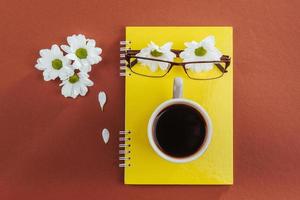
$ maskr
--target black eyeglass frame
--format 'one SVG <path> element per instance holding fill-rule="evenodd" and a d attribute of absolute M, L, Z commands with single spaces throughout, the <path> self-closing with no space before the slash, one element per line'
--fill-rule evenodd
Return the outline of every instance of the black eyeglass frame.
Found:
<path fill-rule="evenodd" d="M 190 79 L 197 80 L 209 80 L 216 79 L 221 77 L 226 73 L 228 72 L 227 69 L 230 65 L 231 61 L 231 57 L 227 55 L 222 55 L 219 61 L 204 61 L 184 62 L 175 62 L 163 60 L 152 58 L 148 58 L 136 56 L 136 54 L 140 52 L 140 50 L 126 50 L 125 53 L 125 59 L 127 63 L 126 67 L 128 67 L 132 73 L 143 76 L 153 78 L 161 78 L 167 75 L 171 70 L 173 66 L 182 66 L 186 74 Z M 164 75 L 158 76 L 152 76 L 138 73 L 133 70 L 132 71 L 132 67 L 138 63 L 138 59 L 140 59 L 153 61 L 162 62 L 170 64 L 170 66 L 168 70 Z M 186 70 L 185 65 L 190 64 L 198 64 L 200 63 L 212 63 L 216 65 L 217 67 L 222 73 L 220 76 L 212 78 L 206 79 L 200 79 L 191 77 Z M 176 50 L 172 49 L 171 51 L 176 54 L 177 58 L 179 55 L 183 50 Z M 130 62 L 131 57 L 136 59 L 132 62 Z M 224 67 L 219 63 L 224 63 L 226 67 Z"/>

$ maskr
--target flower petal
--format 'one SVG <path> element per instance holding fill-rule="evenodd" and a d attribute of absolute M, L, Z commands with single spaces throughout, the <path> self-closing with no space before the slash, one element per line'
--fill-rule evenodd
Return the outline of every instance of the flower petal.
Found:
<path fill-rule="evenodd" d="M 66 83 L 66 85 L 65 83 L 61 89 L 61 94 L 65 97 L 71 97 L 72 93 L 72 85 L 70 83 Z"/>
<path fill-rule="evenodd" d="M 80 69 L 82 65 L 80 61 L 77 59 L 76 58 L 72 65 L 75 69 Z"/>
<path fill-rule="evenodd" d="M 94 85 L 93 81 L 89 80 L 91 79 L 85 78 L 80 80 L 82 81 L 81 82 L 87 86 L 93 86 Z"/>
<path fill-rule="evenodd" d="M 98 99 L 100 106 L 102 112 L 104 110 L 104 106 L 106 102 L 107 99 L 106 94 L 104 91 L 100 91 L 98 95 Z"/>
<path fill-rule="evenodd" d="M 170 51 L 171 48 L 173 44 L 172 42 L 169 42 L 160 47 L 161 50 L 166 51 Z"/>
<path fill-rule="evenodd" d="M 38 63 L 35 65 L 36 70 L 37 69 L 40 70 L 44 70 L 45 68 Z"/>
<path fill-rule="evenodd" d="M 59 46 L 55 44 L 53 45 L 52 45 L 51 49 L 51 53 L 56 56 L 60 56 L 58 57 L 63 56 L 63 54 L 59 47 L 57 47 Z"/>
<path fill-rule="evenodd" d="M 98 47 L 96 47 L 95 50 L 96 54 L 99 55 L 102 53 L 102 49 Z"/>
<path fill-rule="evenodd" d="M 109 142 L 109 138 L 110 134 L 108 129 L 104 128 L 102 131 L 102 137 L 105 144 L 107 144 Z"/>
<path fill-rule="evenodd" d="M 189 48 L 196 48 L 198 43 L 194 41 L 190 42 L 185 42 L 184 45 Z"/>
<path fill-rule="evenodd" d="M 61 49 L 67 53 L 72 53 L 71 48 L 69 46 L 65 45 L 61 45 Z"/>
<path fill-rule="evenodd" d="M 76 98 L 80 93 L 80 83 L 76 83 L 72 85 L 72 92 L 71 96 L 72 98 Z"/>
<path fill-rule="evenodd" d="M 95 47 L 96 43 L 96 41 L 92 39 L 88 39 L 87 42 L 87 46 L 94 47 Z"/>
<path fill-rule="evenodd" d="M 156 62 L 152 62 L 148 64 L 149 69 L 153 72 L 157 71 L 158 68 L 158 64 Z"/>
<path fill-rule="evenodd" d="M 43 71 L 43 76 L 45 81 L 50 81 L 51 80 L 50 71 L 51 70 L 47 69 Z"/>
<path fill-rule="evenodd" d="M 160 62 L 159 64 L 160 68 L 160 69 L 164 71 L 168 69 L 169 65 L 169 63 Z"/>
<path fill-rule="evenodd" d="M 88 91 L 88 88 L 85 86 L 83 84 L 80 88 L 80 94 L 81 96 L 85 96 Z"/>
<path fill-rule="evenodd" d="M 86 39 L 84 35 L 80 34 L 78 35 L 77 35 L 76 39 L 77 39 L 79 46 L 82 47 L 86 45 Z"/>
<path fill-rule="evenodd" d="M 206 44 L 204 45 L 215 46 L 215 37 L 211 35 L 202 40 L 203 45 Z"/>
<path fill-rule="evenodd" d="M 76 35 L 71 35 L 73 36 L 68 36 L 67 39 L 67 41 L 69 45 L 69 46 L 73 47 L 71 46 L 77 46 L 77 42 Z"/>
<path fill-rule="evenodd" d="M 90 64 L 95 64 L 99 63 L 102 59 L 100 56 L 88 56 L 87 58 Z"/>
<path fill-rule="evenodd" d="M 159 46 L 155 44 L 155 43 L 151 41 L 148 45 L 148 46 L 151 50 L 156 49 L 156 51 L 159 47 Z"/>
<path fill-rule="evenodd" d="M 52 52 L 48 49 L 42 49 L 42 51 L 41 49 L 39 53 L 41 57 L 49 57 L 49 56 L 51 53 Z"/>
<path fill-rule="evenodd" d="M 67 58 L 73 60 L 77 60 L 78 59 L 76 55 L 74 53 L 70 53 L 66 55 Z"/>
<path fill-rule="evenodd" d="M 82 72 L 86 72 L 87 73 L 91 71 L 91 69 L 92 69 L 90 64 L 84 65 L 82 64 L 79 68 Z"/>
<path fill-rule="evenodd" d="M 63 67 L 60 71 L 59 69 L 59 77 L 61 80 L 65 80 L 67 79 L 74 74 L 74 72 L 71 68 L 67 67 Z"/>

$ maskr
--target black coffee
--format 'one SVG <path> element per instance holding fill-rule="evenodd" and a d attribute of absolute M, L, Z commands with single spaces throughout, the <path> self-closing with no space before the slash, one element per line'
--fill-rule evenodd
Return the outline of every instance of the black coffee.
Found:
<path fill-rule="evenodd" d="M 195 109 L 189 106 L 181 104 L 176 105 L 172 105 L 166 108 L 158 115 L 154 124 L 154 137 L 159 148 L 165 153 L 170 156 L 182 158 L 183 157 L 187 157 L 197 152 L 200 148 L 204 141 L 206 134 L 206 123 L 204 119 L 200 113 Z"/>

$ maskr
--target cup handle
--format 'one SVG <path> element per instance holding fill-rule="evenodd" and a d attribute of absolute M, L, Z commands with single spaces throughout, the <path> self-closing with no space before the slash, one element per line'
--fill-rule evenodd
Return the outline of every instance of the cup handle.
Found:
<path fill-rule="evenodd" d="M 180 77 L 176 77 L 175 79 L 174 77 L 173 88 L 173 98 L 182 98 L 183 96 L 183 79 Z"/>

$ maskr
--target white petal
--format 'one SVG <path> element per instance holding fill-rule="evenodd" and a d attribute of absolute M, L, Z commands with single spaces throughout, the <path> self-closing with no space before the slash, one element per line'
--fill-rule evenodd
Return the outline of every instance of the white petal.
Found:
<path fill-rule="evenodd" d="M 92 69 L 90 64 L 85 65 L 81 64 L 81 66 L 79 68 L 81 71 L 87 73 L 91 71 L 91 69 Z"/>
<path fill-rule="evenodd" d="M 39 58 L 38 60 L 37 58 L 37 63 L 45 67 L 51 67 L 52 65 L 51 61 L 52 62 L 50 59 L 46 58 Z"/>
<path fill-rule="evenodd" d="M 91 79 L 86 78 L 82 78 L 81 81 L 81 82 L 87 86 L 93 86 L 94 85 L 93 81 L 89 80 Z"/>
<path fill-rule="evenodd" d="M 190 56 L 189 55 L 186 51 L 182 51 L 184 52 L 181 52 L 179 56 L 180 56 L 180 58 L 184 59 Z"/>
<path fill-rule="evenodd" d="M 39 63 L 38 62 L 35 66 L 36 69 L 41 70 L 45 70 L 47 68 L 45 67 Z"/>
<path fill-rule="evenodd" d="M 89 61 L 86 59 L 80 59 L 81 64 L 85 66 L 86 66 L 90 65 Z"/>
<path fill-rule="evenodd" d="M 158 49 L 159 47 L 159 46 L 155 44 L 155 43 L 151 41 L 148 45 L 149 48 L 153 50 L 154 49 Z"/>
<path fill-rule="evenodd" d="M 90 64 L 95 64 L 99 63 L 102 59 L 100 56 L 88 56 L 87 58 Z"/>
<path fill-rule="evenodd" d="M 208 71 L 213 68 L 213 64 L 211 63 L 202 63 L 200 64 L 194 64 L 193 68 L 192 69 L 196 72 Z"/>
<path fill-rule="evenodd" d="M 53 45 L 52 45 L 51 49 L 51 53 L 56 56 L 63 56 L 63 54 L 59 47 L 57 47 L 59 46 L 55 44 Z"/>
<path fill-rule="evenodd" d="M 86 79 L 90 77 L 89 76 L 88 74 L 84 72 L 80 72 L 79 74 L 78 72 L 78 76 L 82 79 Z"/>
<path fill-rule="evenodd" d="M 72 91 L 71 96 L 72 98 L 76 98 L 80 93 L 80 83 L 78 82 L 74 84 L 72 84 Z"/>
<path fill-rule="evenodd" d="M 185 42 L 184 45 L 189 48 L 195 48 L 196 47 L 198 43 L 194 41 L 190 42 Z"/>
<path fill-rule="evenodd" d="M 220 60 L 220 59 L 222 55 L 222 54 L 218 49 L 214 47 L 213 49 L 212 47 L 212 51 L 208 52 L 211 56 L 213 59 L 214 60 Z"/>
<path fill-rule="evenodd" d="M 80 94 L 81 96 L 85 96 L 88 91 L 88 89 L 85 85 L 81 85 L 80 88 Z"/>
<path fill-rule="evenodd" d="M 50 75 L 51 71 L 48 69 L 47 69 L 43 71 L 43 76 L 45 81 L 50 81 L 51 80 L 51 76 Z"/>
<path fill-rule="evenodd" d="M 65 56 L 64 55 L 61 59 L 63 63 L 64 66 L 70 66 L 71 62 L 71 60 Z"/>
<path fill-rule="evenodd" d="M 75 69 L 80 69 L 82 65 L 80 61 L 77 59 L 76 58 L 72 65 Z"/>
<path fill-rule="evenodd" d="M 39 52 L 41 57 L 49 57 L 49 56 L 51 53 L 52 52 L 48 49 L 41 49 L 43 50 L 39 50 L 41 51 Z"/>
<path fill-rule="evenodd" d="M 202 43 L 207 44 L 205 45 L 215 46 L 215 37 L 211 35 L 202 40 Z"/>
<path fill-rule="evenodd" d="M 71 46 L 75 46 L 73 47 L 77 46 L 76 47 L 78 46 L 77 43 L 76 35 L 71 35 L 73 36 L 69 36 L 67 37 L 67 41 L 70 47 Z"/>
<path fill-rule="evenodd" d="M 65 80 L 67 79 L 74 74 L 74 70 L 70 69 L 72 68 L 67 67 L 63 67 L 60 71 L 59 69 L 59 77 L 61 80 Z"/>
<path fill-rule="evenodd" d="M 106 93 L 102 91 L 100 91 L 98 95 L 98 99 L 102 112 L 104 110 L 104 106 L 106 102 Z"/>
<path fill-rule="evenodd" d="M 176 56 L 176 54 L 170 51 L 168 52 L 166 52 L 165 55 L 167 61 L 173 61 Z"/>
<path fill-rule="evenodd" d="M 172 42 L 169 42 L 167 43 L 162 46 L 161 47 L 160 49 L 164 51 L 169 51 L 171 48 L 173 44 Z"/>
<path fill-rule="evenodd" d="M 65 83 L 62 88 L 61 90 L 61 94 L 66 97 L 71 97 L 72 91 L 72 85 L 69 83 Z"/>
<path fill-rule="evenodd" d="M 96 54 L 99 55 L 102 53 L 102 49 L 98 47 L 96 47 L 95 50 Z"/>
<path fill-rule="evenodd" d="M 103 129 L 102 133 L 102 137 L 105 144 L 107 144 L 109 140 L 110 134 L 108 130 L 109 129 L 104 128 L 106 129 Z"/>
<path fill-rule="evenodd" d="M 151 51 L 151 48 L 148 47 L 141 49 L 139 53 L 135 55 L 143 57 L 145 55 L 149 55 Z"/>
<path fill-rule="evenodd" d="M 164 71 L 168 69 L 169 65 L 169 63 L 165 63 L 161 62 L 159 64 L 161 70 L 165 70 Z"/>
<path fill-rule="evenodd" d="M 49 75 L 51 79 L 51 80 L 55 80 L 58 76 L 58 70 L 51 70 L 49 73 Z"/>
<path fill-rule="evenodd" d="M 82 47 L 86 45 L 86 39 L 84 35 L 80 34 L 78 35 L 77 36 L 77 40 L 80 47 Z"/>
<path fill-rule="evenodd" d="M 158 64 L 156 62 L 152 62 L 148 64 L 149 69 L 153 72 L 157 71 L 158 68 Z"/>
<path fill-rule="evenodd" d="M 78 59 L 76 55 L 74 53 L 70 53 L 66 55 L 67 58 L 73 60 L 77 60 Z"/>
<path fill-rule="evenodd" d="M 87 46 L 94 47 L 95 47 L 96 43 L 96 41 L 92 39 L 88 39 L 87 42 Z"/>
<path fill-rule="evenodd" d="M 61 49 L 67 53 L 71 53 L 71 48 L 69 46 L 65 45 L 61 45 Z"/>

